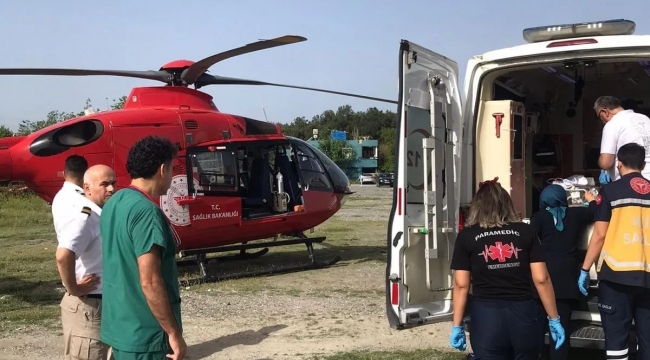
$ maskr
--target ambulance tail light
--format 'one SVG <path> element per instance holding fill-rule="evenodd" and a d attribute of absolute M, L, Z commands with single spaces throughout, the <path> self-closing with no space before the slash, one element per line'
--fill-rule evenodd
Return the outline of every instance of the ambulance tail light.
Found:
<path fill-rule="evenodd" d="M 399 305 L 399 285 L 397 282 L 393 282 L 391 288 L 391 304 L 394 305 Z"/>
<path fill-rule="evenodd" d="M 529 43 L 584 37 L 597 36 L 626 35 L 632 35 L 635 31 L 635 21 L 622 19 L 603 21 L 544 26 L 524 29 L 523 34 L 524 40 Z"/>

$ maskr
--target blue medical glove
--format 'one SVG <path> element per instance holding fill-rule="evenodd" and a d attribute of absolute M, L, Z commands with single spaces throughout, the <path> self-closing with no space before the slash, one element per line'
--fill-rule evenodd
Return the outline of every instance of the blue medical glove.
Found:
<path fill-rule="evenodd" d="M 578 281 L 578 286 L 581 293 L 585 296 L 589 295 L 588 294 L 587 292 L 589 279 L 589 272 L 582 269 L 581 269 Z"/>
<path fill-rule="evenodd" d="M 600 174 L 599 179 L 600 184 L 606 184 L 611 182 L 611 178 L 609 174 L 606 170 L 601 170 Z"/>
<path fill-rule="evenodd" d="M 561 347 L 565 340 L 565 332 L 560 322 L 560 316 L 556 317 L 558 318 L 552 319 L 548 316 L 549 324 L 550 334 L 552 338 L 556 343 L 555 348 L 557 350 Z"/>
<path fill-rule="evenodd" d="M 466 342 L 466 338 L 464 330 L 465 329 L 461 326 L 453 326 L 450 338 L 450 345 L 454 348 L 460 351 L 464 351 L 467 347 Z"/>

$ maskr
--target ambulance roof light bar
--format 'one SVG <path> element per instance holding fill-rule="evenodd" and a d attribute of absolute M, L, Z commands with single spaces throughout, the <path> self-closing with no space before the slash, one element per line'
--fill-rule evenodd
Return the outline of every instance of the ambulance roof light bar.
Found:
<path fill-rule="evenodd" d="M 556 25 L 529 28 L 523 29 L 523 36 L 527 43 L 532 43 L 564 39 L 594 36 L 627 35 L 632 35 L 635 31 L 635 21 L 622 19 L 602 21 Z"/>

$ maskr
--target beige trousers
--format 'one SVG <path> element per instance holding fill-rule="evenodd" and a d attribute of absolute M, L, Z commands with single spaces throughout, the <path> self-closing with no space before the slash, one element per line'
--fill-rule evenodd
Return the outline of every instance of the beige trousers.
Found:
<path fill-rule="evenodd" d="M 61 318 L 63 330 L 64 342 L 64 360 L 108 360 L 112 358 L 111 350 L 109 346 L 101 342 L 99 338 L 101 319 L 101 299 L 91 298 L 86 296 L 78 297 L 70 295 L 66 292 L 60 304 L 61 308 Z"/>

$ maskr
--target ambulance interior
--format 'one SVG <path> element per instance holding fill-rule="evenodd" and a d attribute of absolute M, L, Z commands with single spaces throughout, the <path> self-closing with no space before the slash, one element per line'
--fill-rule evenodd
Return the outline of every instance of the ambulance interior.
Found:
<path fill-rule="evenodd" d="M 589 182 L 586 186 L 574 186 L 579 191 L 567 192 L 570 206 L 579 206 L 584 203 L 584 191 L 599 187 L 598 179 L 600 172 L 598 161 L 603 124 L 597 117 L 593 108 L 595 100 L 601 95 L 611 95 L 620 99 L 624 108 L 650 115 L 650 94 L 646 89 L 650 88 L 650 62 L 642 59 L 611 60 L 593 61 L 570 61 L 548 65 L 530 65 L 488 74 L 484 80 L 477 114 L 475 158 L 475 186 L 481 181 L 498 177 L 501 184 L 510 191 L 516 210 L 527 220 L 539 209 L 539 196 L 542 189 L 555 179 L 565 179 L 576 175 L 586 177 Z M 582 258 L 587 248 L 592 226 L 588 226 L 579 245 Z M 591 279 L 596 280 L 595 267 L 591 267 Z M 574 205 L 571 195 L 576 196 Z"/>
<path fill-rule="evenodd" d="M 482 88 L 481 101 L 478 111 L 476 141 L 476 183 L 498 174 L 501 183 L 509 183 L 517 209 L 527 219 L 539 208 L 538 203 L 540 191 L 553 179 L 581 175 L 594 180 L 589 187 L 598 187 L 600 142 L 603 124 L 596 116 L 593 106 L 596 99 L 603 95 L 611 95 L 621 99 L 624 108 L 650 115 L 650 94 L 646 89 L 650 88 L 650 60 L 569 61 L 552 65 L 522 67 L 487 75 Z M 500 160 L 504 152 L 509 152 L 510 163 L 504 162 L 494 169 L 497 155 Z M 500 126 L 496 126 L 499 113 L 503 113 Z M 510 170 L 511 174 L 502 170 Z"/>

